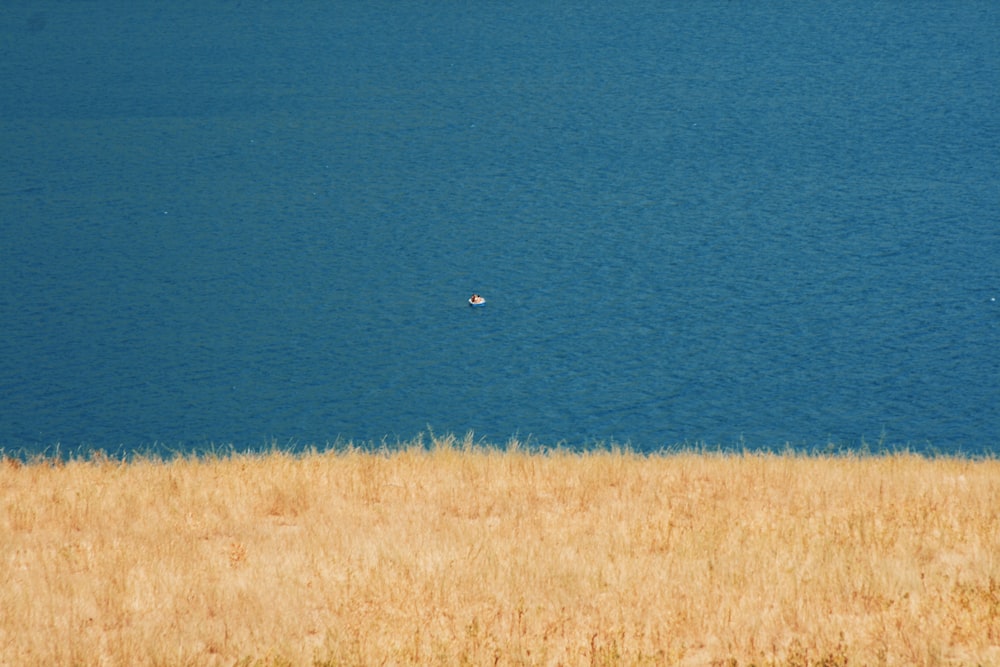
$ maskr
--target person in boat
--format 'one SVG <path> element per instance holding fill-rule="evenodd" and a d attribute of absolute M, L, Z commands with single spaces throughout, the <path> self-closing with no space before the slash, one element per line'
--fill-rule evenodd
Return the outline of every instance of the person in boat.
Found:
<path fill-rule="evenodd" d="M 469 300 L 469 304 L 477 304 L 482 303 L 486 300 L 482 296 L 476 293 L 473 293 Z"/>

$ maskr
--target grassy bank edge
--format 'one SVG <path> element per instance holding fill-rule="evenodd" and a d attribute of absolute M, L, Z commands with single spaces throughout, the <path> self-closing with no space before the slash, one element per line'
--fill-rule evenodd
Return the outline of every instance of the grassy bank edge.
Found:
<path fill-rule="evenodd" d="M 959 450 L 949 451 L 926 447 L 917 449 L 906 445 L 891 445 L 881 441 L 871 444 L 863 440 L 858 447 L 831 443 L 822 446 L 802 447 L 789 443 L 776 447 L 754 447 L 744 444 L 728 446 L 703 442 L 684 442 L 652 449 L 637 448 L 630 443 L 597 441 L 584 445 L 570 445 L 564 442 L 545 444 L 533 440 L 511 437 L 501 444 L 478 438 L 471 431 L 460 437 L 454 434 L 436 435 L 431 429 L 408 440 L 358 442 L 340 439 L 324 443 L 303 445 L 293 440 L 281 441 L 275 438 L 261 445 L 239 446 L 234 443 L 214 444 L 192 447 L 169 447 L 159 444 L 136 448 L 120 447 L 110 449 L 85 445 L 65 449 L 58 443 L 37 451 L 21 448 L 7 449 L 0 445 L 0 460 L 12 465 L 58 465 L 71 462 L 124 463 L 139 461 L 168 463 L 178 459 L 190 461 L 216 461 L 238 458 L 259 458 L 276 455 L 298 458 L 323 455 L 369 454 L 388 457 L 401 452 L 455 450 L 471 453 L 538 455 L 615 455 L 632 457 L 707 456 L 718 457 L 751 456 L 779 456 L 797 458 L 853 458 L 916 457 L 927 459 L 982 461 L 996 460 L 999 456 L 992 452 L 972 454 Z"/>

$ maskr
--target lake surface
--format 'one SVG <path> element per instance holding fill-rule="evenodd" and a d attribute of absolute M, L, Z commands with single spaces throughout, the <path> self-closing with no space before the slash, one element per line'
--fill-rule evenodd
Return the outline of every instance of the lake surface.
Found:
<path fill-rule="evenodd" d="M 646 451 L 685 444 L 746 448 L 906 447 L 921 452 L 1000 454 L 1000 4 L 993 2 L 539 2 L 117 3 L 52 1 L 4 3 L 0 22 L 0 449 L 24 453 L 89 450 L 186 452 L 209 446 L 320 446 L 337 441 L 393 443 L 429 432 L 584 447 L 615 441 Z M 481 309 L 465 303 L 474 290 L 488 299 Z"/>

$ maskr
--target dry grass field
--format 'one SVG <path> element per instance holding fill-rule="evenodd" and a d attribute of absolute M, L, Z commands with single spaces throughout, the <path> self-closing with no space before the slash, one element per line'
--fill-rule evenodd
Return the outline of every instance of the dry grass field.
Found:
<path fill-rule="evenodd" d="M 619 450 L 584 453 L 498 448 L 447 437 L 378 452 L 357 450 L 122 461 L 102 459 L 0 463 L 0 664 L 7 665 L 759 665 L 1000 665 L 1000 461 L 910 456 L 821 456 L 679 452 L 647 456 Z"/>

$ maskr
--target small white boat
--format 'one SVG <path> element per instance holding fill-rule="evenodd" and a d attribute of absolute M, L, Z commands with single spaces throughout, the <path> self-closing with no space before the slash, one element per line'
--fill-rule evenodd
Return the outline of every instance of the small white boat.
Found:
<path fill-rule="evenodd" d="M 469 298 L 468 302 L 470 306 L 475 307 L 480 307 L 485 305 L 486 301 L 484 298 L 478 295 L 474 295 Z"/>

